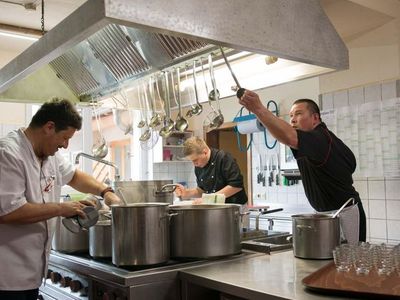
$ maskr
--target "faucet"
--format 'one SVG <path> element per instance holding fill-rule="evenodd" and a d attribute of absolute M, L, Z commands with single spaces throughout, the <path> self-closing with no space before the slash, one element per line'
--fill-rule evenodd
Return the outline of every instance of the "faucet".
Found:
<path fill-rule="evenodd" d="M 81 152 L 77 154 L 75 158 L 75 164 L 78 164 L 79 162 L 79 158 L 82 156 L 87 158 L 104 164 L 113 167 L 115 170 L 115 181 L 119 181 L 120 179 L 119 168 L 113 163 L 109 161 L 101 159 L 91 155 L 87 154 L 83 152 Z"/>
<path fill-rule="evenodd" d="M 258 215 L 256 217 L 256 231 L 260 230 L 259 229 L 259 220 L 261 215 L 277 212 L 284 210 L 281 208 L 269 210 L 265 208 L 260 208 L 259 211 Z M 268 219 L 269 223 L 268 230 L 272 230 L 273 226 L 273 219 Z"/>

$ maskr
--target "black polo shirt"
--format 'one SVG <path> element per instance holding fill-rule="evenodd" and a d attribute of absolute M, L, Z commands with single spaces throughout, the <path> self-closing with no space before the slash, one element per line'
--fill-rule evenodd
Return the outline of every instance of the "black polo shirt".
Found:
<path fill-rule="evenodd" d="M 356 201 L 360 201 L 359 195 L 353 186 L 352 174 L 355 170 L 356 166 L 356 160 L 354 155 L 350 149 L 337 137 L 332 132 L 328 130 L 325 124 L 321 123 L 313 131 L 307 131 L 297 130 L 298 142 L 298 150 L 292 149 L 295 158 L 296 158 L 306 195 L 312 207 L 317 211 L 326 211 L 335 210 L 341 207 L 349 198 L 353 197 Z"/>
<path fill-rule="evenodd" d="M 235 160 L 232 155 L 221 150 L 211 148 L 211 155 L 207 165 L 202 168 L 198 167 L 195 167 L 195 173 L 197 180 L 197 185 L 206 193 L 214 193 L 228 185 L 235 187 L 242 188 L 242 190 L 230 197 L 226 198 L 226 203 L 244 204 L 248 201 L 243 182 L 243 177 Z"/>

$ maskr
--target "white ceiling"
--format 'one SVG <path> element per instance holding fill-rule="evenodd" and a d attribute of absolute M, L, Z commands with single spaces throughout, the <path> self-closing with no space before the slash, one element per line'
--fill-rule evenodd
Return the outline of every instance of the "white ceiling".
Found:
<path fill-rule="evenodd" d="M 400 0 L 320 0 L 325 11 L 338 32 L 346 43 L 396 18 L 400 18 Z M 9 0 L 5 2 L 0 0 L 0 24 L 5 24 L 40 30 L 41 26 L 41 0 Z M 85 2 L 85 0 L 45 0 L 45 30 L 49 30 L 57 24 L 77 8 Z M 13 57 L 17 55 L 29 46 L 32 42 L 0 36 L 0 57 L 2 53 L 7 53 L 7 57 L 6 61 L 0 59 L 0 67 Z M 37 9 L 34 11 L 25 9 L 23 5 L 27 3 L 33 3 L 37 5 Z M 14 2 L 17 4 L 5 3 L 7 2 Z"/>

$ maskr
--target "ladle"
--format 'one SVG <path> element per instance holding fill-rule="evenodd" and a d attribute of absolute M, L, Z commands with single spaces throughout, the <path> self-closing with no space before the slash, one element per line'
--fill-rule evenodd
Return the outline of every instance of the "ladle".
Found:
<path fill-rule="evenodd" d="M 214 101 L 220 98 L 220 93 L 218 89 L 217 90 L 215 83 L 215 79 L 213 84 L 212 78 L 211 77 L 211 80 L 213 88 L 208 95 L 209 100 Z M 212 63 L 212 54 L 213 53 L 209 54 L 208 59 L 210 74 L 210 78 L 211 76 L 211 71 L 214 75 Z"/>
<path fill-rule="evenodd" d="M 349 203 L 351 202 L 349 201 L 353 201 L 353 205 L 355 203 L 355 199 L 353 198 L 351 198 L 347 200 L 342 206 L 342 207 L 339 208 L 332 216 L 332 218 L 336 218 L 339 214 L 348 204 Z"/>
<path fill-rule="evenodd" d="M 212 127 L 218 128 L 219 127 L 224 123 L 224 117 L 221 112 L 219 98 L 219 93 L 217 89 L 216 84 L 214 73 L 213 63 L 212 58 L 212 54 L 209 54 L 208 60 L 209 64 L 209 68 L 211 81 L 213 88 L 214 91 L 216 91 L 218 92 L 214 93 L 218 108 L 218 113 L 212 121 L 211 126 Z"/>
<path fill-rule="evenodd" d="M 169 85 L 168 72 L 164 72 L 165 82 L 165 98 L 167 103 L 166 104 L 166 116 L 164 120 L 164 127 L 161 128 L 159 134 L 163 137 L 165 138 L 171 135 L 173 129 L 176 123 L 172 120 L 170 112 L 170 96 Z"/>
<path fill-rule="evenodd" d="M 92 149 L 92 153 L 95 157 L 100 158 L 104 158 L 108 153 L 108 149 L 106 141 L 102 133 L 100 125 L 99 116 L 98 112 L 94 109 L 95 116 L 96 120 L 97 127 L 99 134 L 99 143 L 93 145 Z"/>
<path fill-rule="evenodd" d="M 124 101 L 123 103 L 115 96 L 113 94 L 112 98 L 113 102 L 114 100 L 115 108 L 112 109 L 113 113 L 113 120 L 116 126 L 121 129 L 124 133 L 125 135 L 128 134 L 133 134 L 133 120 L 131 114 L 130 110 L 129 112 L 128 100 L 124 90 L 122 89 L 121 89 L 119 94 L 122 98 Z M 122 108 L 118 108 L 118 104 L 122 104 Z"/>
<path fill-rule="evenodd" d="M 182 115 L 181 98 L 180 91 L 180 67 L 176 68 L 177 84 L 176 88 L 174 83 L 173 81 L 174 93 L 176 92 L 176 96 L 178 104 L 178 114 L 175 123 L 175 129 L 181 132 L 183 132 L 187 129 L 188 125 L 188 122 Z M 173 75 L 172 78 L 173 80 Z"/>
<path fill-rule="evenodd" d="M 146 123 L 143 112 L 144 108 L 143 107 L 142 99 L 140 91 L 140 86 L 139 84 L 137 89 L 138 93 L 138 97 L 140 110 L 141 119 L 137 125 L 138 128 L 143 128 L 146 124 Z"/>
<path fill-rule="evenodd" d="M 156 104 L 155 106 L 155 97 L 154 88 L 153 77 L 150 77 L 149 82 L 150 101 L 150 107 L 152 116 L 151 117 L 149 123 L 149 127 L 154 128 L 160 125 L 161 123 L 161 119 L 160 115 L 155 111 Z"/>
<path fill-rule="evenodd" d="M 199 101 L 197 86 L 196 75 L 196 62 L 194 59 L 193 64 L 193 84 L 195 96 L 196 102 L 195 109 L 193 110 L 193 114 L 198 115 L 202 114 L 203 108 Z"/>
<path fill-rule="evenodd" d="M 151 133 L 150 129 L 148 125 L 147 118 L 148 117 L 146 116 L 145 120 L 145 126 L 142 128 L 145 128 L 145 130 L 139 138 L 140 141 L 142 142 L 146 141 L 151 137 Z M 147 115 L 148 115 L 149 104 L 148 103 L 148 99 L 146 86 L 147 85 L 143 84 L 143 89 L 145 100 L 145 107 L 146 115 Z"/>
<path fill-rule="evenodd" d="M 191 88 L 190 86 L 189 88 L 189 80 L 188 78 L 189 68 L 187 63 L 185 66 L 185 80 L 187 85 L 186 90 L 187 88 L 187 94 L 189 99 L 189 103 L 193 103 L 192 102 L 192 95 L 191 90 L 193 86 L 194 88 L 194 83 Z M 194 103 L 192 104 L 191 104 L 190 109 L 187 111 L 186 116 L 187 117 L 191 117 L 195 115 L 197 115 L 197 109 L 198 111 L 197 105 L 198 104 Z"/>

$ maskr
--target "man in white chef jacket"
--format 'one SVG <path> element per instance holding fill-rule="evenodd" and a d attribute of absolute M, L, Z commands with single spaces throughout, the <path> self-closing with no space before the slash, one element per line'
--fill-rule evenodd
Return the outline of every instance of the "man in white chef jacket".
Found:
<path fill-rule="evenodd" d="M 81 117 L 72 104 L 66 100 L 55 99 L 44 104 L 33 117 L 28 127 L 13 131 L 0 140 L 0 295 L 0 299 L 15 300 L 37 300 L 38 289 L 47 270 L 47 266 L 56 217 L 85 216 L 82 210 L 89 202 L 69 202 L 59 203 L 61 187 L 66 184 L 81 192 L 103 196 L 107 205 L 119 203 L 120 199 L 114 194 L 112 189 L 91 176 L 76 169 L 68 162 L 63 159 L 57 152 L 59 148 L 67 148 L 69 141 L 77 130 L 81 129 L 82 121 Z"/>

